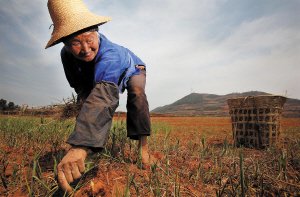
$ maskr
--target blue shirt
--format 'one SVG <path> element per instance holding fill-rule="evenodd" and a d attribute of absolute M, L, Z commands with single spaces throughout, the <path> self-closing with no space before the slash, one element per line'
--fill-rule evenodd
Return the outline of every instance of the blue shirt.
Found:
<path fill-rule="evenodd" d="M 61 57 L 65 72 L 67 78 L 70 84 L 70 86 L 74 88 L 77 93 L 88 91 L 85 89 L 90 89 L 92 85 L 92 81 L 91 77 L 93 77 L 93 82 L 98 83 L 103 81 L 112 82 L 119 86 L 119 92 L 122 93 L 127 86 L 127 82 L 131 76 L 139 74 L 140 70 L 135 65 L 146 65 L 143 61 L 127 48 L 121 46 L 111 42 L 102 34 L 98 33 L 100 41 L 99 44 L 99 49 L 94 60 L 91 62 L 87 62 L 81 61 L 77 59 L 63 48 L 61 52 Z"/>
<path fill-rule="evenodd" d="M 95 68 L 94 81 L 97 83 L 103 81 L 107 81 L 112 82 L 119 85 L 119 91 L 122 93 L 127 86 L 128 81 L 131 76 L 139 74 L 140 70 L 135 65 L 146 65 L 143 61 L 127 48 L 121 46 L 111 42 L 102 34 L 99 33 L 100 44 L 98 52 L 94 60 L 95 62 Z"/>

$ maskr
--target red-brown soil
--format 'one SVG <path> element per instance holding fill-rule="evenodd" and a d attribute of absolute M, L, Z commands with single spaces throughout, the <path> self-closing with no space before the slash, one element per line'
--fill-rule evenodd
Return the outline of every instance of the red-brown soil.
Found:
<path fill-rule="evenodd" d="M 172 191 L 176 191 L 176 183 L 180 185 L 180 192 L 181 196 L 215 196 L 216 192 L 220 187 L 215 180 L 207 178 L 207 180 L 195 179 L 195 181 L 191 181 L 195 176 L 200 164 L 203 171 L 208 171 L 226 174 L 228 169 L 232 168 L 234 161 L 216 156 L 215 160 L 209 157 L 203 157 L 201 162 L 194 152 L 200 151 L 201 141 L 205 138 L 206 142 L 205 146 L 217 150 L 219 147 L 220 151 L 224 145 L 224 140 L 227 139 L 229 144 L 232 144 L 231 123 L 229 117 L 151 117 L 152 123 L 161 123 L 169 126 L 170 131 L 169 135 L 164 131 L 156 133 L 154 139 L 150 140 L 151 152 L 155 158 L 161 161 L 160 166 L 155 166 L 155 169 L 142 169 L 138 166 L 137 157 L 134 153 L 129 151 L 128 146 L 122 159 L 118 160 L 118 157 L 100 159 L 96 169 L 90 171 L 82 181 L 83 185 L 73 196 L 79 197 L 102 196 L 108 197 L 113 196 L 122 196 L 127 192 L 132 196 L 154 196 L 152 190 L 148 185 L 155 186 L 160 183 L 164 189 L 161 196 L 173 196 Z M 1 151 L 6 153 L 7 165 L 2 175 L 8 180 L 12 180 L 15 172 L 21 174 L 23 178 L 31 169 L 34 153 L 29 150 L 27 152 L 27 159 L 24 164 L 24 150 L 20 149 L 16 150 L 0 145 Z M 255 160 L 267 161 L 263 159 L 270 157 L 270 154 L 260 150 L 250 149 L 244 149 L 245 166 L 250 165 Z M 42 176 L 54 179 L 51 171 L 53 166 L 53 162 L 50 157 L 45 157 L 45 160 L 41 159 L 39 164 L 43 170 Z M 282 130 L 284 131 L 291 128 L 300 127 L 300 119 L 294 118 L 295 119 L 282 119 Z M 285 184 L 291 187 L 300 188 L 299 182 L 289 182 L 289 180 L 285 180 L 281 183 L 271 178 L 266 178 L 265 181 L 280 187 Z M 28 196 L 27 189 L 17 187 L 6 194 L 8 196 Z M 169 140 L 169 146 L 175 147 L 178 141 L 178 148 L 170 148 L 167 153 L 163 148 L 165 146 L 163 140 L 167 136 Z M 236 177 L 230 180 L 224 176 L 220 181 L 221 186 L 236 181 Z M 0 187 L 0 194 L 4 194 L 7 189 L 2 184 Z M 222 162 L 225 167 L 222 169 L 216 167 L 216 162 Z M 275 195 L 278 193 L 271 191 L 265 194 Z M 290 172 L 292 175 L 299 176 L 299 172 Z M 114 120 L 124 119 L 124 117 L 118 117 Z M 174 184 L 166 184 L 169 182 L 174 182 Z M 163 177 L 165 182 L 160 179 Z M 161 140 L 156 143 L 155 140 Z M 294 193 L 290 195 L 296 194 L 298 190 Z M 23 169 L 19 169 L 22 165 Z M 50 152 L 45 151 L 45 154 Z M 22 178 L 21 182 L 25 180 Z"/>

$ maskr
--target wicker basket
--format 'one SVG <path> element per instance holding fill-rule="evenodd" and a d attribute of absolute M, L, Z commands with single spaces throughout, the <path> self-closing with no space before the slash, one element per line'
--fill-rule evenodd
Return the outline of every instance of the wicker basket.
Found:
<path fill-rule="evenodd" d="M 253 96 L 231 99 L 227 100 L 229 107 L 231 118 L 232 124 L 232 128 L 234 141 L 236 146 L 242 146 L 254 148 L 264 148 L 277 142 L 281 128 L 280 127 L 280 121 L 284 103 L 286 102 L 286 97 L 270 95 L 266 96 Z"/>

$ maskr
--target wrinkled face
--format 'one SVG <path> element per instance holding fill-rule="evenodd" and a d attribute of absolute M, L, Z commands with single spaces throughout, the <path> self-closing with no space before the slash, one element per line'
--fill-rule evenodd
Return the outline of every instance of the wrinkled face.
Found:
<path fill-rule="evenodd" d="M 95 57 L 99 49 L 99 44 L 98 33 L 95 31 L 88 31 L 74 36 L 70 38 L 66 41 L 64 43 L 66 47 L 66 49 L 74 55 L 74 57 L 78 59 L 83 61 L 88 62 L 92 61 Z"/>

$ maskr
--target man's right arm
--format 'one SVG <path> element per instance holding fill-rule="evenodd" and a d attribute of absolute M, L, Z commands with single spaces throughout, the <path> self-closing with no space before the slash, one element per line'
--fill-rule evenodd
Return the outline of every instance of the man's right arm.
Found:
<path fill-rule="evenodd" d="M 72 146 L 72 147 L 63 158 L 60 162 L 57 167 L 58 177 L 58 181 L 61 188 L 69 193 L 71 193 L 74 189 L 68 184 L 81 177 L 85 170 L 85 166 L 84 162 L 87 156 L 88 152 L 88 148 L 77 146 Z M 84 84 L 80 84 L 81 81 L 77 70 L 76 63 L 74 59 L 71 54 L 67 52 L 64 46 L 61 51 L 61 59 L 66 77 L 68 81 L 70 86 L 74 89 L 77 94 L 77 102 L 83 98 L 88 97 L 84 93 Z"/>

